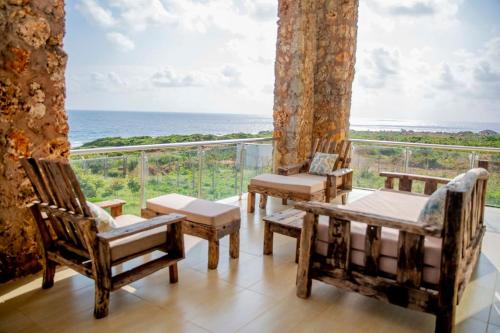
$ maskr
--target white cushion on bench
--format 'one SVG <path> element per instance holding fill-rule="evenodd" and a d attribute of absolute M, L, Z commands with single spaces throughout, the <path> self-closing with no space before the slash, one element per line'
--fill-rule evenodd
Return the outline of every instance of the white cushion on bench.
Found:
<path fill-rule="evenodd" d="M 177 213 L 185 215 L 189 221 L 207 225 L 218 226 L 234 222 L 235 221 L 240 220 L 240 208 L 232 205 L 223 204 L 174 193 L 161 196 L 147 200 L 146 205 L 147 208 L 161 214 Z"/>
<path fill-rule="evenodd" d="M 250 185 L 260 186 L 280 191 L 296 193 L 309 194 L 315 193 L 324 190 L 326 185 L 326 177 L 322 176 L 314 175 L 304 173 L 290 176 L 285 176 L 273 174 L 265 174 L 259 175 L 251 179 Z"/>

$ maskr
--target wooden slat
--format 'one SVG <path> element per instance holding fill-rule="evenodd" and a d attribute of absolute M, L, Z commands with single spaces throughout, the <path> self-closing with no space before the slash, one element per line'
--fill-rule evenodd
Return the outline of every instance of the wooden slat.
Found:
<path fill-rule="evenodd" d="M 406 285 L 410 287 L 420 287 L 422 281 L 422 277 L 424 264 L 423 260 L 424 258 L 424 237 L 420 235 L 416 235 L 403 231 L 399 231 L 398 248 L 397 273 L 397 281 L 399 284 Z"/>
<path fill-rule="evenodd" d="M 112 278 L 112 286 L 111 290 L 116 290 L 137 280 L 143 277 L 151 274 L 167 266 L 174 264 L 184 258 L 183 257 L 173 256 L 168 254 L 161 257 L 151 261 L 147 262 L 147 263 L 117 275 Z"/>
<path fill-rule="evenodd" d="M 53 193 L 49 184 L 49 180 L 47 177 L 43 168 L 37 160 L 33 158 L 29 158 L 28 160 L 36 174 L 37 174 L 39 180 L 43 187 L 44 191 L 47 195 L 49 198 L 49 202 L 48 200 L 47 204 L 52 205 L 57 205 L 56 197 Z"/>
<path fill-rule="evenodd" d="M 367 225 L 365 240 L 365 268 L 366 274 L 371 275 L 377 275 L 379 270 L 378 268 L 380 255 L 381 246 L 382 242 L 381 233 L 382 228 L 378 226 Z"/>
<path fill-rule="evenodd" d="M 399 183 L 398 187 L 399 191 L 411 192 L 412 190 L 412 179 L 411 179 L 407 177 L 403 177 L 399 179 Z"/>
<path fill-rule="evenodd" d="M 58 173 L 63 180 L 66 188 L 67 194 L 68 192 L 70 202 L 73 207 L 73 211 L 77 214 L 84 215 L 83 209 L 81 207 L 77 199 L 77 195 L 69 179 L 66 175 L 64 171 L 63 163 L 56 163 L 55 165 L 58 169 Z"/>
<path fill-rule="evenodd" d="M 73 206 L 71 199 L 71 191 L 67 188 L 66 183 L 64 180 L 65 178 L 61 173 L 57 163 L 50 161 L 44 161 L 48 169 L 56 183 L 55 184 L 55 190 L 59 193 L 62 200 L 64 204 L 63 208 L 64 208 L 70 212 L 76 212 L 76 210 Z"/>
<path fill-rule="evenodd" d="M 390 172 L 381 172 L 378 174 L 382 177 L 401 178 L 407 178 L 412 180 L 423 181 L 434 181 L 438 183 L 439 184 L 447 184 L 450 180 L 450 179 L 439 177 L 430 176 L 413 174 L 408 173 Z"/>
<path fill-rule="evenodd" d="M 328 246 L 327 255 L 328 259 L 327 262 L 333 267 L 342 270 L 346 275 L 349 268 L 350 258 L 350 222 L 345 220 L 340 220 L 330 217 L 328 232 Z"/>
<path fill-rule="evenodd" d="M 38 198 L 44 203 L 51 204 L 51 200 L 48 193 L 46 191 L 43 181 L 40 176 L 26 158 L 20 158 L 20 162 L 33 186 L 35 192 Z"/>
<path fill-rule="evenodd" d="M 62 170 L 64 175 L 65 175 L 72 185 L 74 191 L 77 196 L 80 206 L 84 214 L 84 216 L 88 217 L 92 217 L 92 215 L 86 203 L 86 200 L 75 174 L 74 173 L 69 164 L 65 163 L 61 163 L 61 170 Z"/>
<path fill-rule="evenodd" d="M 63 198 L 62 198 L 61 194 L 58 189 L 57 183 L 54 176 L 49 169 L 48 165 L 47 165 L 46 161 L 42 160 L 34 160 L 38 165 L 40 169 L 45 177 L 47 181 L 47 186 L 50 190 L 55 200 L 55 202 L 58 208 L 62 208 L 66 209 Z"/>

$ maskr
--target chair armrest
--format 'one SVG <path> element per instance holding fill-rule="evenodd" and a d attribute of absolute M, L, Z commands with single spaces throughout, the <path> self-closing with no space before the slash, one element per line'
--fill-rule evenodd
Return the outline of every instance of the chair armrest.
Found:
<path fill-rule="evenodd" d="M 426 182 L 427 181 L 433 181 L 437 183 L 444 184 L 446 184 L 451 181 L 451 179 L 440 177 L 429 176 L 413 174 L 404 173 L 390 172 L 380 172 L 380 176 L 382 177 L 389 178 L 395 178 L 400 179 L 404 178 L 412 180 L 422 181 Z"/>
<path fill-rule="evenodd" d="M 343 208 L 344 206 L 330 204 L 312 201 L 308 202 L 300 202 L 295 204 L 295 208 L 317 215 L 324 215 L 341 220 L 354 221 L 360 222 L 376 226 L 392 228 L 418 235 L 440 237 L 441 235 L 442 228 L 437 226 L 431 226 L 415 223 L 415 222 L 396 219 L 380 215 L 354 211 Z"/>
<path fill-rule="evenodd" d="M 95 203 L 95 205 L 96 205 L 104 209 L 107 208 L 111 208 L 118 207 L 122 206 L 126 204 L 126 201 L 119 199 L 111 199 L 113 200 L 109 200 Z"/>
<path fill-rule="evenodd" d="M 127 226 L 114 229 L 106 232 L 98 233 L 97 236 L 100 240 L 106 242 L 110 242 L 114 240 L 126 237 L 145 231 L 160 227 L 180 222 L 185 219 L 185 215 L 178 214 L 172 213 L 174 214 L 163 215 Z"/>
<path fill-rule="evenodd" d="M 348 174 L 352 174 L 353 172 L 353 170 L 349 168 L 340 168 L 342 169 L 338 169 L 327 174 L 327 176 L 339 177 L 344 176 Z"/>
<path fill-rule="evenodd" d="M 300 173 L 301 170 L 304 165 L 304 163 L 299 163 L 301 164 L 294 164 L 281 167 L 280 166 L 277 170 L 279 175 L 282 175 L 287 176 L 292 175 Z"/>
<path fill-rule="evenodd" d="M 96 203 L 95 204 L 100 207 L 104 209 L 105 209 L 109 208 L 111 213 L 112 217 L 116 217 L 117 216 L 122 215 L 123 209 L 123 205 L 125 205 L 126 201 L 119 199 L 111 199 L 113 200 L 109 200 Z"/>

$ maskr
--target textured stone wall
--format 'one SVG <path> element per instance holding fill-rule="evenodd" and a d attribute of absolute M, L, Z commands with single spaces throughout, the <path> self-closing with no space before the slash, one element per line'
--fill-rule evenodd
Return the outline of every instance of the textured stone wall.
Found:
<path fill-rule="evenodd" d="M 275 70 L 274 135 L 276 140 L 274 156 L 275 166 L 291 164 L 302 161 L 309 155 L 314 139 L 328 135 L 336 139 L 346 138 L 348 130 L 352 83 L 354 76 L 358 7 L 358 0 L 279 0 L 279 11 L 278 35 Z"/>
<path fill-rule="evenodd" d="M 64 30 L 64 0 L 0 0 L 0 193 L 0 282 L 36 271 L 41 268 L 36 243 L 36 230 L 30 214 L 25 205 L 33 198 L 30 186 L 18 162 L 19 156 L 29 156 L 59 158 L 66 158 L 69 152 L 67 117 L 64 110 L 65 88 L 64 75 L 66 63 L 66 55 L 62 49 Z"/>

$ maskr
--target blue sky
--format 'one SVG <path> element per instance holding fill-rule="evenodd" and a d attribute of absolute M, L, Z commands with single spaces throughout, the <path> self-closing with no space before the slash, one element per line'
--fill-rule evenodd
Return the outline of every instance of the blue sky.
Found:
<path fill-rule="evenodd" d="M 119 110 L 272 114 L 277 0 L 76 0 L 67 2 L 67 30 L 65 48 L 69 55 L 67 74 L 67 109 Z M 500 0 L 360 0 L 357 62 L 351 116 L 359 118 L 407 119 L 500 122 Z"/>

